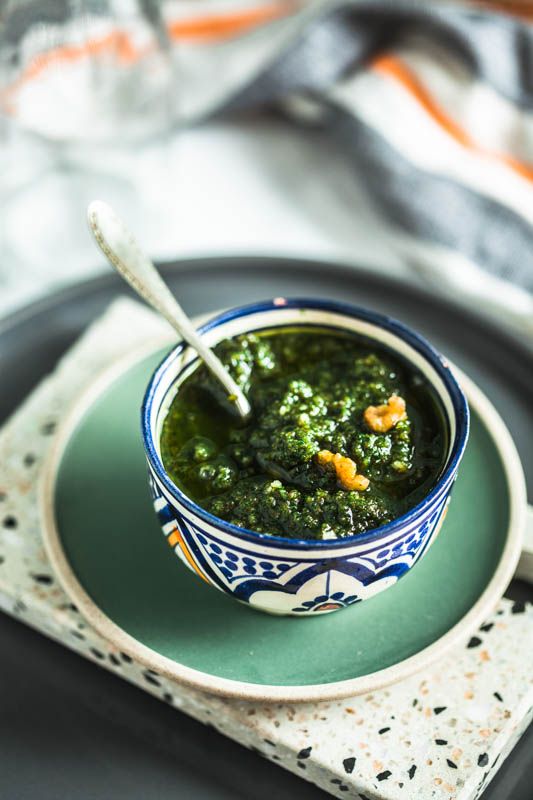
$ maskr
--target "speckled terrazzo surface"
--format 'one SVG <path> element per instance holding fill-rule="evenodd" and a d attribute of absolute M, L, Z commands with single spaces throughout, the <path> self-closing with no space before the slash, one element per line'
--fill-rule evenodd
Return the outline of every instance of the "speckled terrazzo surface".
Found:
<path fill-rule="evenodd" d="M 42 383 L 8 423 L 0 436 L 0 608 L 198 719 L 205 722 L 338 797 L 364 798 L 458 798 L 477 798 L 529 722 L 533 712 L 533 607 L 504 600 L 467 643 L 425 672 L 379 692 L 347 700 L 319 704 L 263 705 L 217 698 L 179 686 L 132 662 L 126 655 L 115 651 L 86 624 L 56 581 L 46 558 L 40 538 L 36 494 L 39 472 L 58 420 L 83 386 L 102 367 L 141 341 L 165 337 L 167 327 L 141 306 L 126 300 L 116 302 L 59 364 L 53 376 Z"/>

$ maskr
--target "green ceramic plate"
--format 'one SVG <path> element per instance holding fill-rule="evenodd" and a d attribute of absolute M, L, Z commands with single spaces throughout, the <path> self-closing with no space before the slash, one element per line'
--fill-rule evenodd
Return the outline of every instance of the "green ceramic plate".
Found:
<path fill-rule="evenodd" d="M 210 587 L 181 565 L 161 534 L 151 503 L 139 424 L 139 407 L 149 376 L 163 354 L 159 353 L 118 365 L 99 378 L 79 402 L 59 433 L 46 472 L 42 495 L 46 545 L 53 564 L 66 589 L 87 619 L 113 644 L 158 672 L 210 692 L 263 700 L 313 700 L 347 696 L 374 689 L 404 677 L 429 663 L 477 627 L 505 589 L 519 557 L 525 502 L 523 475 L 515 448 L 499 416 L 477 388 L 463 377 L 472 412 L 471 434 L 446 521 L 435 543 L 417 566 L 391 588 L 373 598 L 336 613 L 315 618 L 274 617 L 255 611 Z"/>

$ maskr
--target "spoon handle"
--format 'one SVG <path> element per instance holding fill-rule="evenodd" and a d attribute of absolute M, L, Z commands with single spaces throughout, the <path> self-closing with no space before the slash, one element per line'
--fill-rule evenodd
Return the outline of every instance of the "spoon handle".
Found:
<path fill-rule="evenodd" d="M 196 351 L 208 367 L 224 386 L 233 400 L 241 416 L 245 418 L 251 413 L 250 405 L 242 391 L 214 353 L 204 342 L 148 257 L 142 250 L 125 224 L 108 205 L 101 201 L 93 201 L 88 207 L 88 219 L 90 228 L 99 247 L 115 269 L 145 301 L 165 317 L 169 322 Z"/>

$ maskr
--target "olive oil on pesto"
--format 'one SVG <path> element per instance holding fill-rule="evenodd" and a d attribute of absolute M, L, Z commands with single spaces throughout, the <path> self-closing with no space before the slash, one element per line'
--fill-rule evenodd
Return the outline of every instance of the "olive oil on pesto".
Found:
<path fill-rule="evenodd" d="M 202 364 L 181 386 L 170 407 L 162 428 L 161 449 L 164 466 L 174 482 L 191 498 L 210 513 L 241 527 L 273 535 L 302 539 L 334 539 L 361 533 L 394 520 L 419 502 L 435 482 L 442 467 L 447 444 L 443 416 L 432 391 L 423 376 L 386 349 L 369 340 L 354 335 L 300 327 L 244 335 L 220 342 L 214 350 L 252 402 L 253 416 L 245 427 L 230 410 L 223 389 Z M 349 491 L 341 485 L 334 471 L 320 464 L 316 453 L 325 449 L 351 459 L 370 483 L 364 491 Z M 407 416 L 385 433 L 374 433 L 362 417 L 367 406 L 384 404 L 393 394 L 405 398 Z"/>

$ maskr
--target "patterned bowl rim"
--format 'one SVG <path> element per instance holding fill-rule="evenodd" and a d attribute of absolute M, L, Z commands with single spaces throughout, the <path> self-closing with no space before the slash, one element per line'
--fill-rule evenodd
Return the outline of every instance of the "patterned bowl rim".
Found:
<path fill-rule="evenodd" d="M 401 530 L 422 516 L 448 486 L 456 472 L 467 443 L 469 430 L 469 412 L 467 400 L 455 378 L 449 364 L 424 338 L 396 319 L 350 304 L 337 301 L 308 298 L 278 298 L 229 309 L 217 314 L 198 329 L 203 334 L 228 322 L 258 314 L 283 309 L 328 311 L 367 322 L 394 334 L 409 345 L 431 365 L 441 379 L 451 401 L 456 423 L 455 437 L 443 472 L 431 490 L 420 503 L 401 516 L 387 524 L 363 533 L 336 540 L 292 539 L 242 528 L 213 515 L 195 503 L 172 481 L 165 469 L 153 438 L 151 420 L 160 408 L 154 401 L 159 384 L 188 346 L 186 342 L 180 342 L 162 361 L 156 368 L 148 384 L 141 408 L 141 428 L 143 441 L 148 461 L 155 475 L 172 498 L 193 514 L 217 529 L 233 535 L 243 540 L 283 549 L 329 549 L 346 548 L 353 544 L 376 540 Z M 321 327 L 319 322 L 312 327 Z"/>

